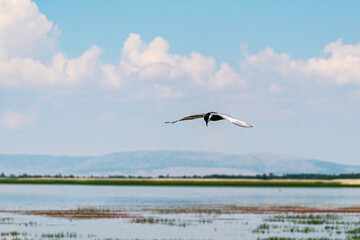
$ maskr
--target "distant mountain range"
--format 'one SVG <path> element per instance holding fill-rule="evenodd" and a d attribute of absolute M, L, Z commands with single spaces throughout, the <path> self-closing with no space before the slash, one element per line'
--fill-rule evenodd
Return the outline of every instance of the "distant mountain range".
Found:
<path fill-rule="evenodd" d="M 347 165 L 311 159 L 306 159 L 285 155 L 269 153 L 258 153 L 238 155 L 214 152 L 180 151 L 133 151 L 108 154 L 100 156 L 84 156 L 80 157 L 64 156 L 36 155 L 0 155 L 0 173 L 10 174 L 49 175 L 53 175 L 57 174 L 68 175 L 72 174 L 76 176 L 107 176 L 111 175 L 136 176 L 150 176 L 155 177 L 160 175 L 181 176 L 191 176 L 196 175 L 201 176 L 213 174 L 242 175 L 253 175 L 267 173 L 272 173 L 279 175 L 290 173 L 314 173 L 329 174 L 352 173 L 360 172 L 360 166 Z"/>

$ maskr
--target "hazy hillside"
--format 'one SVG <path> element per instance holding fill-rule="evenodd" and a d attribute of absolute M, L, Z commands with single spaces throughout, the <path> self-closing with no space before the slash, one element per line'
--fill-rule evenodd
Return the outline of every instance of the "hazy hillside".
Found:
<path fill-rule="evenodd" d="M 71 174 L 84 176 L 95 175 L 100 175 L 104 176 L 113 175 L 155 176 L 162 175 L 181 176 L 217 174 L 253 175 L 271 172 L 278 175 L 288 173 L 315 173 L 332 174 L 360 172 L 360 166 L 352 166 L 310 159 L 303 159 L 286 155 L 266 153 L 259 153 L 239 155 L 231 154 L 207 152 L 181 151 L 135 151 L 133 152 L 123 152 L 108 154 L 101 156 L 87 156 L 81 157 L 59 156 L 37 155 L 0 155 L 0 172 L 7 174 L 47 174 L 54 175 L 59 173 L 65 175 Z"/>

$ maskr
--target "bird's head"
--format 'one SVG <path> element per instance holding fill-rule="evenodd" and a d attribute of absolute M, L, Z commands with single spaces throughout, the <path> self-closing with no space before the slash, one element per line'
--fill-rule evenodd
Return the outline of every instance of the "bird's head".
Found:
<path fill-rule="evenodd" d="M 206 123 L 206 128 L 208 125 L 209 120 L 210 122 L 211 115 L 212 114 L 208 113 L 204 116 L 204 119 Z"/>

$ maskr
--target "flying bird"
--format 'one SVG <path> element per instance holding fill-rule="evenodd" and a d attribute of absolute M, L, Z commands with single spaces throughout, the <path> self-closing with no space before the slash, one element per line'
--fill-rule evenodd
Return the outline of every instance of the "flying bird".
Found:
<path fill-rule="evenodd" d="M 204 118 L 207 127 L 209 121 L 213 121 L 226 120 L 238 126 L 243 127 L 250 128 L 254 126 L 240 120 L 234 118 L 226 114 L 215 112 L 207 112 L 209 113 L 199 114 L 187 116 L 178 120 L 170 122 L 164 122 L 173 124 L 180 121 L 197 119 L 200 118 Z"/>

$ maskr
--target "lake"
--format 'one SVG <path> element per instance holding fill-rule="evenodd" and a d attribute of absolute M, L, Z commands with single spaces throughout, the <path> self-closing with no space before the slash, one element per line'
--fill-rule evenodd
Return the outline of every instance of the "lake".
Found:
<path fill-rule="evenodd" d="M 313 212 L 280 212 L 244 210 L 249 208 L 253 209 L 264 208 L 270 210 L 277 207 L 286 208 L 290 206 L 298 208 L 335 209 L 352 207 L 358 209 L 360 205 L 360 189 L 356 188 L 276 188 L 188 187 L 151 187 L 129 186 L 89 186 L 67 185 L 33 185 L 1 184 L 0 189 L 0 239 L 186 239 L 266 239 L 270 237 L 311 238 L 318 239 L 325 237 L 340 239 L 345 239 L 358 233 L 356 229 L 360 232 L 359 213 L 355 212 Z M 68 210 L 75 210 L 81 215 L 69 215 Z M 101 213 L 106 217 L 91 217 Z M 112 214 L 118 214 L 114 218 Z M 50 210 L 55 211 L 50 214 Z"/>

